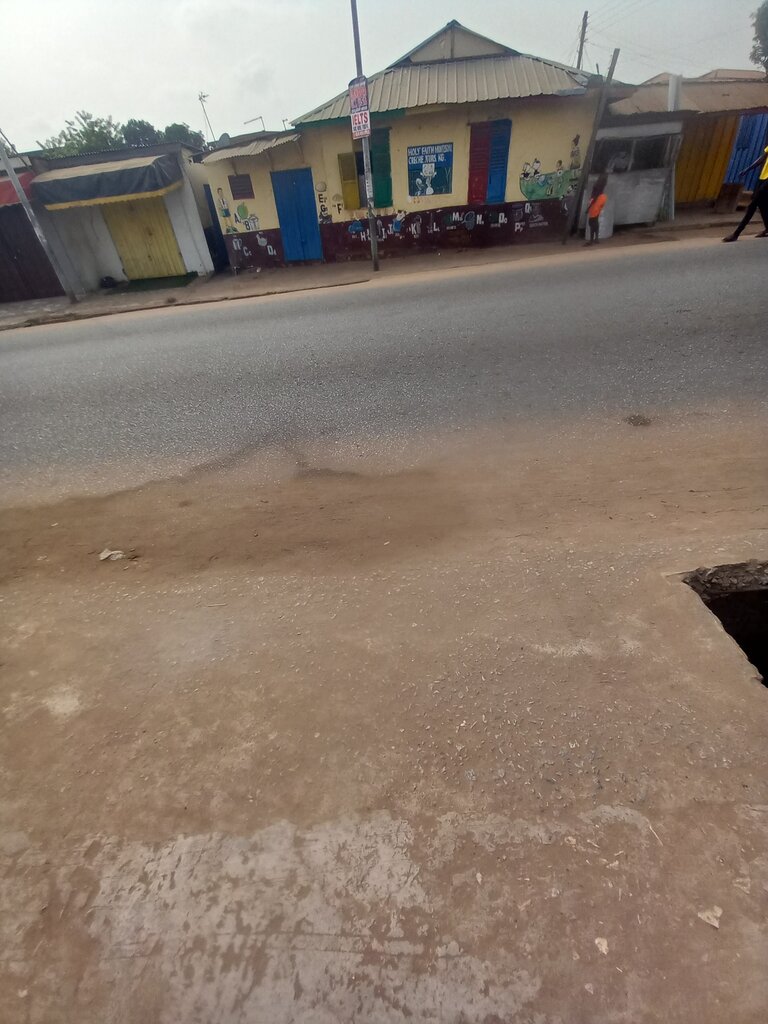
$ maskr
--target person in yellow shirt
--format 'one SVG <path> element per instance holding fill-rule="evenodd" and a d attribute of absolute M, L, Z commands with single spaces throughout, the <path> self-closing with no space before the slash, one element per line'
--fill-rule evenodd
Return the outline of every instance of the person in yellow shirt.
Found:
<path fill-rule="evenodd" d="M 757 184 L 753 192 L 752 199 L 741 222 L 732 234 L 725 237 L 723 242 L 735 242 L 751 220 L 756 210 L 759 210 L 764 224 L 764 230 L 755 237 L 768 238 L 768 147 L 765 147 L 765 156 L 761 157 L 743 171 L 740 176 L 744 176 L 763 162 L 763 167 Z"/>

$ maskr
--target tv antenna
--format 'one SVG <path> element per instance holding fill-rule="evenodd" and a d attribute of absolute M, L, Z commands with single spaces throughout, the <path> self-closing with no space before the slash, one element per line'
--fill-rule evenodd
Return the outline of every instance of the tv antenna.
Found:
<path fill-rule="evenodd" d="M 202 108 L 203 114 L 210 138 L 210 141 L 215 141 L 215 134 L 213 131 L 207 112 L 205 104 L 210 95 L 200 91 L 198 95 L 198 99 Z"/>

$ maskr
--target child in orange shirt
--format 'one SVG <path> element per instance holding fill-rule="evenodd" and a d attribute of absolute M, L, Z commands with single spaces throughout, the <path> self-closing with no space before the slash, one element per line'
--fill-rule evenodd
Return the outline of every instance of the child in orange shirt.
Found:
<path fill-rule="evenodd" d="M 597 244 L 599 241 L 599 219 L 607 201 L 607 196 L 605 191 L 607 183 L 607 176 L 601 175 L 594 185 L 587 213 L 588 223 L 587 239 L 586 245 Z"/>

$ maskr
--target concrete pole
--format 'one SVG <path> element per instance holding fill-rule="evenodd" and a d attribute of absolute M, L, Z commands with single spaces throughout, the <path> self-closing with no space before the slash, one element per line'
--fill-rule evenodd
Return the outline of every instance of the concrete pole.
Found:
<path fill-rule="evenodd" d="M 679 110 L 682 105 L 682 87 L 683 77 L 677 73 L 670 76 L 668 87 L 668 108 L 670 112 Z M 675 220 L 676 208 L 675 194 L 676 186 L 676 169 L 677 153 L 671 163 L 667 186 L 668 193 L 667 216 L 670 221 Z M 676 146 L 679 153 L 679 141 Z"/>
<path fill-rule="evenodd" d="M 373 182 L 370 152 L 370 138 L 365 136 L 362 140 L 366 197 L 368 216 L 372 268 L 375 272 L 379 270 L 378 243 L 376 219 L 374 212 L 374 201 Z M 364 77 L 363 72 L 357 8 L 357 0 L 351 0 L 351 8 L 356 62 L 356 73 L 358 78 Z"/>
<path fill-rule="evenodd" d="M 73 304 L 79 301 L 74 290 L 71 286 L 63 269 L 49 243 L 27 196 L 22 187 L 3 142 L 0 139 L 0 161 L 39 241 L 66 295 Z"/>

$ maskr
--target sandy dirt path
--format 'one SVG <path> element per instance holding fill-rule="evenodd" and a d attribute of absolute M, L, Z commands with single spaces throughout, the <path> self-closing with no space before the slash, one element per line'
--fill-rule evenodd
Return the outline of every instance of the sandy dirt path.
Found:
<path fill-rule="evenodd" d="M 768 694 L 744 656 L 676 574 L 703 565 L 766 556 L 765 420 L 754 410 L 662 415 L 643 428 L 599 419 L 415 440 L 409 461 L 321 449 L 287 450 L 120 493 L 2 511 L 2 683 L 0 1020 L 30 1024 L 424 1021 L 525 1024 L 763 1021 L 768 1000 L 768 772 Z M 123 550 L 130 558 L 99 561 L 104 547 Z"/>

